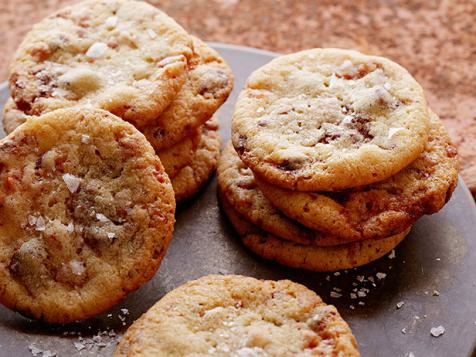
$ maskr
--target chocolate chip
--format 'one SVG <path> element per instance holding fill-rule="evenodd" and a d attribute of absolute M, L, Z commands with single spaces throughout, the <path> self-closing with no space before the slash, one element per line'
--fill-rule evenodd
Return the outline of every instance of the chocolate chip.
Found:
<path fill-rule="evenodd" d="M 353 128 L 359 132 L 364 138 L 369 140 L 374 138 L 374 137 L 369 131 L 369 123 L 371 120 L 370 118 L 360 117 L 354 117 L 351 122 Z"/>
<path fill-rule="evenodd" d="M 325 135 L 319 139 L 318 143 L 325 144 L 327 144 L 339 138 L 340 136 L 340 134 L 336 133 L 325 133 Z"/>
<path fill-rule="evenodd" d="M 236 151 L 239 155 L 241 155 L 246 151 L 246 147 L 247 137 L 243 135 L 240 135 L 238 139 L 237 144 L 234 146 Z"/>

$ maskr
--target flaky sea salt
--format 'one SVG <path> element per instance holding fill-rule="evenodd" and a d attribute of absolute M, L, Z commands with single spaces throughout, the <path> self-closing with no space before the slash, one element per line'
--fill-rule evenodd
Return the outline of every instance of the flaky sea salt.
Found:
<path fill-rule="evenodd" d="M 397 309 L 401 309 L 404 305 L 404 301 L 401 301 L 397 303 L 396 306 Z"/>
<path fill-rule="evenodd" d="M 105 23 L 106 27 L 110 29 L 115 27 L 116 26 L 118 21 L 118 17 L 116 16 L 109 16 L 105 21 Z"/>
<path fill-rule="evenodd" d="M 85 268 L 84 263 L 76 260 L 72 260 L 71 262 L 70 260 L 70 266 L 73 273 L 73 274 L 78 275 L 78 276 L 83 274 L 85 272 Z"/>
<path fill-rule="evenodd" d="M 330 297 L 333 298 L 339 298 L 343 295 L 334 291 L 331 291 L 330 293 Z"/>
<path fill-rule="evenodd" d="M 109 232 L 108 231 L 107 236 L 110 240 L 114 240 L 116 237 L 115 233 Z"/>
<path fill-rule="evenodd" d="M 74 232 L 74 225 L 71 221 L 67 226 L 66 230 L 68 230 L 66 231 L 70 233 Z"/>
<path fill-rule="evenodd" d="M 151 29 L 147 29 L 147 32 L 149 36 L 151 39 L 155 39 L 157 37 L 157 33 L 153 30 Z"/>
<path fill-rule="evenodd" d="M 390 127 L 388 131 L 388 135 L 387 135 L 389 139 L 391 138 L 397 133 L 401 131 L 403 131 L 406 129 L 401 127 L 395 128 Z"/>
<path fill-rule="evenodd" d="M 96 42 L 90 46 L 86 53 L 86 56 L 90 57 L 95 59 L 101 57 L 106 51 L 108 47 L 107 44 L 106 44 L 102 42 Z"/>
<path fill-rule="evenodd" d="M 90 139 L 90 136 L 85 134 L 81 135 L 81 142 L 85 144 L 89 143 Z"/>
<path fill-rule="evenodd" d="M 388 256 L 389 259 L 394 259 L 396 256 L 395 250 L 392 250 L 390 254 Z"/>
<path fill-rule="evenodd" d="M 203 316 L 206 318 L 214 315 L 224 310 L 224 308 L 219 306 L 205 312 Z"/>
<path fill-rule="evenodd" d="M 385 279 L 386 277 L 386 273 L 378 272 L 376 275 L 376 277 L 380 280 Z"/>
<path fill-rule="evenodd" d="M 65 183 L 68 189 L 71 193 L 75 193 L 78 189 L 80 185 L 81 181 L 81 179 L 71 174 L 67 173 L 62 176 Z"/>
<path fill-rule="evenodd" d="M 100 213 L 96 213 L 96 219 L 101 222 L 108 222 L 109 220 L 105 215 Z"/>
<path fill-rule="evenodd" d="M 343 124 L 350 124 L 352 122 L 353 118 L 353 116 L 349 115 L 345 115 L 341 122 Z"/>
<path fill-rule="evenodd" d="M 37 218 L 36 223 L 36 231 L 45 231 L 46 227 L 44 219 L 41 216 Z"/>
<path fill-rule="evenodd" d="M 445 333 L 445 329 L 444 327 L 440 325 L 441 326 L 431 328 L 430 332 L 433 337 L 439 337 Z"/>

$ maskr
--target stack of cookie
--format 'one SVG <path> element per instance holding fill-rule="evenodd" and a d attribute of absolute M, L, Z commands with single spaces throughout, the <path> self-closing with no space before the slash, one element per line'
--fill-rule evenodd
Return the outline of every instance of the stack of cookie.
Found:
<path fill-rule="evenodd" d="M 232 126 L 232 144 L 228 145 L 219 161 L 218 174 L 219 191 L 222 205 L 245 245 L 260 256 L 291 266 L 318 271 L 331 271 L 359 266 L 383 256 L 405 238 L 414 222 L 423 215 L 438 212 L 449 199 L 457 183 L 458 165 L 457 154 L 439 118 L 427 107 L 422 88 L 405 69 L 387 59 L 339 49 L 313 49 L 281 57 L 260 68 L 251 75 L 236 104 Z"/>
<path fill-rule="evenodd" d="M 176 191 L 177 200 L 182 200 L 192 195 L 203 185 L 214 170 L 219 153 L 218 122 L 210 119 L 231 92 L 233 80 L 231 70 L 218 53 L 201 41 L 187 33 L 171 18 L 147 3 L 126 0 L 98 1 L 89 0 L 64 9 L 40 22 L 27 34 L 11 64 L 9 82 L 12 97 L 7 104 L 4 113 L 4 129 L 9 133 L 31 116 L 37 116 L 64 107 L 90 107 L 104 109 L 131 123 L 145 135 L 161 159 Z"/>
<path fill-rule="evenodd" d="M 9 135 L 0 142 L 0 286 L 0 303 L 29 316 L 51 322 L 64 323 L 87 318 L 110 308 L 129 292 L 138 288 L 155 274 L 172 238 L 176 201 L 187 198 L 203 186 L 214 170 L 218 158 L 220 144 L 217 119 L 212 117 L 231 91 L 233 78 L 230 69 L 216 52 L 198 39 L 191 36 L 165 14 L 144 2 L 125 0 L 89 0 L 64 9 L 40 22 L 27 34 L 11 64 L 9 83 L 11 97 L 4 111 L 4 128 Z"/>

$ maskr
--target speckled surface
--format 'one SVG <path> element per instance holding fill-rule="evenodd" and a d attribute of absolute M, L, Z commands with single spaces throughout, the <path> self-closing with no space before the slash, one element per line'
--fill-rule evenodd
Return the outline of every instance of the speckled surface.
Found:
<path fill-rule="evenodd" d="M 476 1 L 461 0 L 451 1 L 389 1 L 344 1 L 340 2 L 307 0 L 259 0 L 150 0 L 172 16 L 189 31 L 208 41 L 217 41 L 250 46 L 285 53 L 313 47 L 343 47 L 386 56 L 405 66 L 424 86 L 431 106 L 444 120 L 459 148 L 462 158 L 463 176 L 469 187 L 476 193 L 476 109 L 476 17 Z M 0 40 L 2 47 L 0 54 L 0 80 L 6 79 L 7 64 L 23 34 L 36 22 L 53 11 L 74 1 L 68 0 L 1 0 L 0 5 Z"/>

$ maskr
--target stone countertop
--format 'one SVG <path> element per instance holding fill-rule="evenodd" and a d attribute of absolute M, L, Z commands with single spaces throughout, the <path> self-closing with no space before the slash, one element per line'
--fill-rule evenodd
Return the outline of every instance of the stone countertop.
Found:
<path fill-rule="evenodd" d="M 430 105 L 444 120 L 461 154 L 462 174 L 469 187 L 476 193 L 476 2 L 466 0 L 418 1 L 400 0 L 362 1 L 271 0 L 150 0 L 173 17 L 187 30 L 205 40 L 250 46 L 285 53 L 313 47 L 338 47 L 356 49 L 367 53 L 383 55 L 402 64 L 418 79 L 425 89 Z M 0 40 L 3 49 L 0 54 L 0 81 L 6 79 L 8 62 L 22 37 L 34 23 L 55 10 L 74 1 L 68 0 L 1 0 L 0 5 Z"/>

